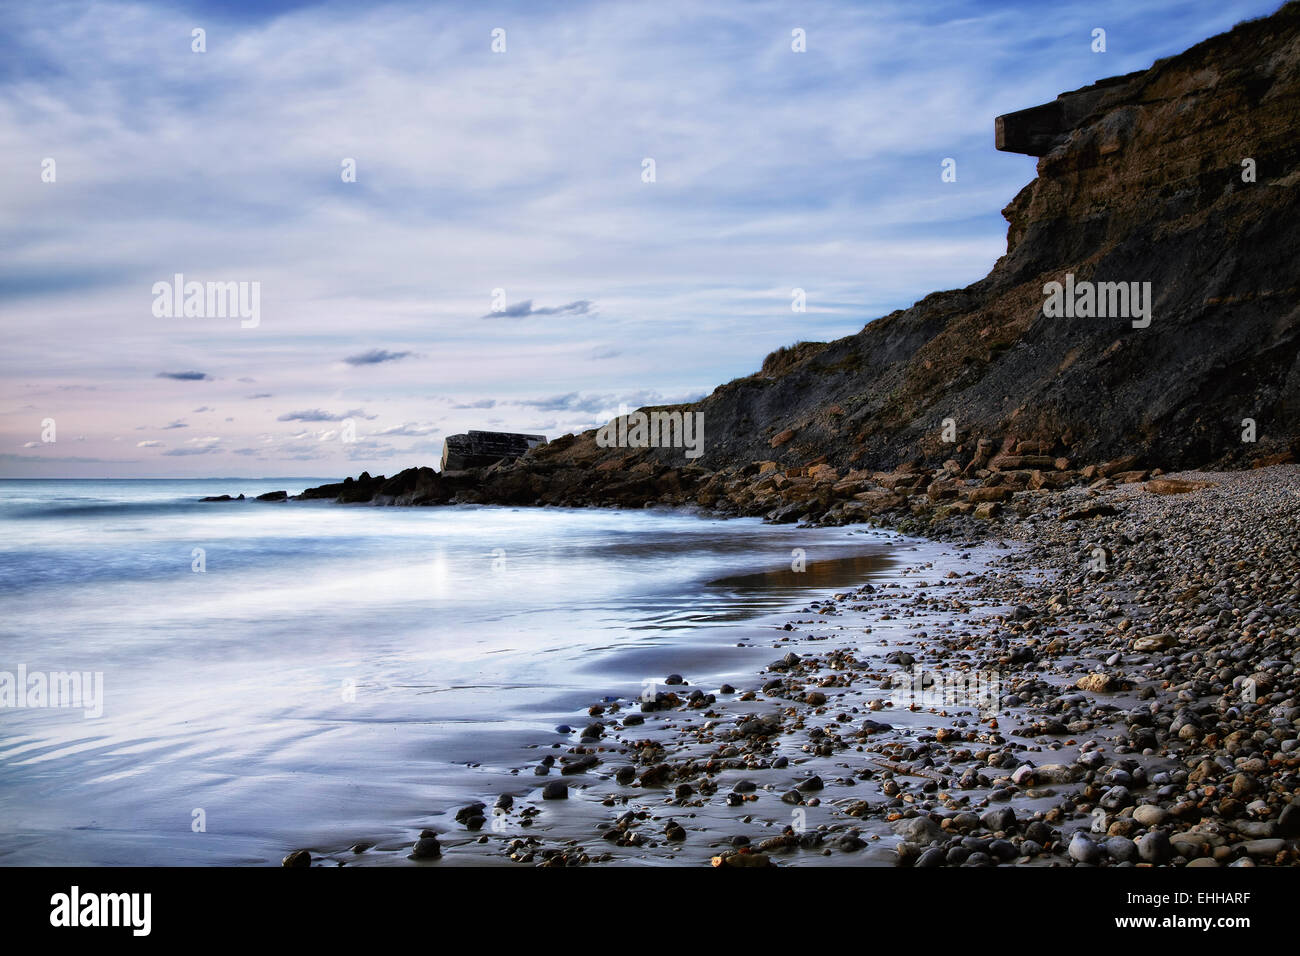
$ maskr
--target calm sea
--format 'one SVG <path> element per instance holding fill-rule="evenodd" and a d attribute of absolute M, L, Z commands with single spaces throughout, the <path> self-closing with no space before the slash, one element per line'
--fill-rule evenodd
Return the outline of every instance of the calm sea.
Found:
<path fill-rule="evenodd" d="M 859 583 L 883 567 L 899 539 L 862 529 L 803 529 L 671 512 L 483 507 L 397 508 L 251 500 L 258 493 L 282 488 L 292 494 L 330 478 L 267 480 L 0 480 L 0 677 L 81 673 L 90 696 L 99 680 L 103 697 L 74 707 L 34 706 L 29 694 L 0 709 L 0 863 L 172 864 L 277 862 L 286 850 L 318 842 L 406 835 L 425 818 L 485 792 L 484 776 L 502 777 L 532 758 L 528 746 L 557 739 L 556 724 L 576 722 L 593 700 L 639 694 L 643 683 L 676 671 L 706 685 L 730 678 L 749 683 L 771 648 L 741 647 L 759 615 L 807 600 L 811 593 Z M 200 503 L 202 495 L 242 492 L 250 501 Z"/>

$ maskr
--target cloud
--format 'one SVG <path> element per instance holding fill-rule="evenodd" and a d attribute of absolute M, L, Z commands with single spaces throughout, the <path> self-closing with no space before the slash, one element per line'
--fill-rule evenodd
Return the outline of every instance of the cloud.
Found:
<path fill-rule="evenodd" d="M 370 351 L 347 357 L 343 361 L 352 366 L 379 364 L 387 362 L 397 361 L 412 354 L 408 351 L 395 352 L 379 349 L 372 349 Z"/>
<path fill-rule="evenodd" d="M 150 421 L 182 421 L 195 397 L 243 403 L 234 423 L 210 422 L 225 440 L 208 456 L 167 459 L 181 474 L 239 474 L 255 462 L 233 450 L 260 447 L 270 463 L 313 452 L 330 475 L 350 462 L 342 442 L 295 449 L 259 437 L 289 421 L 321 428 L 361 401 L 389 423 L 427 423 L 435 406 L 445 432 L 485 426 L 490 415 L 511 429 L 590 427 L 642 391 L 688 396 L 754 371 L 776 346 L 846 335 L 936 289 L 958 288 L 982 277 L 1006 248 L 1005 206 L 1034 175 L 1035 159 L 993 149 L 993 118 L 1178 52 L 1245 17 L 1272 12 L 1279 0 L 1064 1 L 1043 18 L 1026 3 L 823 0 L 797 7 L 760 0 L 510 5 L 510 53 L 492 57 L 484 39 L 494 23 L 452 5 L 403 0 L 344 8 L 331 3 L 232 4 L 221 19 L 221 42 L 199 57 L 188 50 L 194 11 L 156 1 L 6 4 L 0 47 L 0 143 L 9 157 L 58 157 L 58 185 L 2 176 L 0 409 L 33 399 L 88 438 L 78 449 L 110 461 L 141 414 L 135 385 L 155 377 L 205 385 L 151 390 Z M 238 318 L 151 319 L 149 285 L 178 271 L 191 280 L 261 281 L 261 325 L 244 330 Z M 157 450 L 136 465 L 79 468 L 81 476 L 157 474 Z M 357 183 L 340 182 L 338 161 L 364 143 Z M 1086 39 L 1099 22 L 1114 41 L 1105 56 L 1092 55 Z M 35 432 L 14 418 L 1 436 L 14 451 Z M 791 52 L 791 27 L 807 29 L 808 52 Z M 959 180 L 943 184 L 939 162 L 956 157 Z M 478 319 L 499 287 L 509 308 Z M 656 159 L 657 183 L 641 182 L 643 157 Z M 791 311 L 793 288 L 807 291 L 807 313 Z M 369 459 L 368 471 L 425 462 Z M 277 388 L 250 398 L 244 384 L 265 381 Z M 403 360 L 346 361 L 406 350 Z"/>
<path fill-rule="evenodd" d="M 516 404 L 541 411 L 558 412 L 576 412 L 595 414 L 625 404 L 630 408 L 684 403 L 698 400 L 703 397 L 703 393 L 686 393 L 675 399 L 666 396 L 655 390 L 641 390 L 627 393 L 580 394 L 575 392 L 544 398 L 519 400 Z"/>
<path fill-rule="evenodd" d="M 597 402 L 596 408 L 602 407 L 604 403 L 603 399 L 597 400 L 589 400 L 585 403 L 581 400 L 577 391 L 572 393 L 539 399 L 520 400 L 517 404 L 545 411 L 596 410 L 590 407 L 592 401 Z M 588 408 L 583 409 L 584 403 Z"/>
<path fill-rule="evenodd" d="M 265 399 L 273 397 L 272 393 L 255 393 L 246 397 L 250 400 Z"/>
<path fill-rule="evenodd" d="M 584 315 L 588 313 L 593 303 L 588 300 L 577 300 L 561 306 L 533 309 L 532 304 L 533 299 L 527 299 L 498 311 L 490 312 L 482 316 L 483 319 L 502 318 L 525 318 L 533 316 L 554 315 Z"/>
<path fill-rule="evenodd" d="M 168 425 L 162 427 L 162 430 L 169 430 L 187 428 L 190 426 L 178 420 L 168 424 Z"/>
<path fill-rule="evenodd" d="M 156 440 L 145 440 L 137 443 L 136 447 L 141 448 L 151 448 L 162 447 L 164 446 L 164 442 Z"/>
<path fill-rule="evenodd" d="M 340 413 L 331 413 L 316 408 L 282 414 L 278 417 L 276 421 L 285 422 L 299 421 L 304 422 L 337 422 L 350 418 L 375 419 L 377 415 L 366 415 L 363 409 L 355 409 Z"/>
<path fill-rule="evenodd" d="M 104 464 L 133 464 L 138 463 L 138 459 L 108 459 L 93 457 L 70 456 L 58 457 L 50 457 L 23 455 L 11 453 L 0 453 L 0 461 L 16 463 L 67 464 L 71 463 Z"/>
<path fill-rule="evenodd" d="M 200 446 L 198 447 L 186 447 L 170 449 L 162 453 L 165 456 L 177 457 L 209 454 L 217 450 L 215 446 Z"/>
<path fill-rule="evenodd" d="M 380 430 L 376 434 L 382 436 L 398 435 L 403 436 L 424 436 L 436 432 L 439 428 L 434 424 L 413 422 Z"/>

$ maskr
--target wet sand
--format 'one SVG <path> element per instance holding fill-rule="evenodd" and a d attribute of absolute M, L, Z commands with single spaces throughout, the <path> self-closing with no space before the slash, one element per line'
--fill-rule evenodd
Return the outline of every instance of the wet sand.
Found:
<path fill-rule="evenodd" d="M 783 571 L 719 579 L 719 586 L 743 589 L 795 588 L 806 580 L 817 582 L 798 611 L 766 614 L 728 629 L 700 628 L 699 642 L 660 647 L 636 647 L 601 658 L 601 672 L 639 682 L 643 674 L 681 675 L 685 683 L 648 685 L 640 695 L 574 707 L 569 731 L 552 733 L 528 747 L 527 760 L 509 768 L 478 768 L 475 790 L 483 806 L 472 829 L 451 810 L 414 821 L 410 839 L 377 843 L 360 854 L 350 848 L 365 838 L 350 834 L 332 846 L 310 848 L 316 864 L 406 864 L 419 830 L 436 832 L 442 853 L 436 865 L 489 865 L 515 861 L 542 863 L 545 854 L 559 849 L 573 862 L 707 864 L 740 836 L 756 844 L 794 826 L 824 843 L 781 862 L 838 862 L 834 841 L 855 832 L 865 841 L 853 862 L 889 863 L 896 855 L 889 823 L 849 817 L 844 810 L 859 801 L 880 802 L 884 753 L 853 738 L 854 725 L 871 715 L 900 729 L 877 739 L 926 736 L 948 722 L 925 707 L 914 712 L 893 703 L 892 675 L 905 668 L 884 661 L 891 652 L 917 648 L 917 632 L 952 629 L 959 620 L 947 604 L 961 576 L 979 575 L 996 550 L 987 546 L 967 549 L 891 535 L 890 563 L 866 556 L 809 564 L 805 572 Z M 826 703 L 814 706 L 761 689 L 768 680 L 767 665 L 791 652 L 821 661 L 839 652 L 853 667 L 801 669 L 800 682 L 825 685 Z M 755 743 L 729 741 L 738 720 L 777 714 L 789 730 Z M 638 776 L 664 762 L 675 768 L 659 784 L 649 780 L 625 787 L 615 775 L 620 768 L 635 766 Z M 819 728 L 851 742 L 825 756 L 810 751 L 810 733 Z M 811 776 L 820 776 L 826 787 L 793 805 L 781 798 Z M 563 762 L 591 755 L 599 762 L 582 773 L 563 774 Z M 681 701 L 658 710 L 641 696 L 672 693 Z M 566 785 L 567 799 L 544 799 L 542 787 L 558 780 Z M 861 582 L 865 572 L 875 593 L 843 588 L 846 581 Z M 670 840 L 663 833 L 671 820 L 682 827 L 686 839 Z M 948 706 L 948 717 L 978 719 L 975 710 Z M 690 707 L 689 695 L 698 691 L 714 699 L 703 706 Z M 745 795 L 735 807 L 726 798 L 738 784 Z M 600 738 L 583 740 L 584 729 L 602 724 Z M 502 794 L 513 798 L 509 811 L 496 811 Z M 923 608 L 909 606 L 918 598 L 941 603 Z M 884 710 L 872 710 L 873 699 L 886 701 Z M 622 818 L 627 835 L 613 838 Z"/>

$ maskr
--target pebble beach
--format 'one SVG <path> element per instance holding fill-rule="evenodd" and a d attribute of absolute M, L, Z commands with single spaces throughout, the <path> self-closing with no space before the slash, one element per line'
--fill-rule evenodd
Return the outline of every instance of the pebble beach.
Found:
<path fill-rule="evenodd" d="M 932 540 L 901 539 L 895 567 L 857 587 L 819 595 L 800 608 L 756 622 L 749 644 L 771 649 L 771 662 L 749 680 L 715 684 L 707 675 L 667 674 L 634 697 L 596 701 L 535 746 L 536 760 L 507 770 L 508 783 L 453 812 L 433 817 L 402 846 L 359 843 L 294 851 L 285 865 L 434 864 L 803 866 L 1268 866 L 1296 862 L 1300 812 L 1291 801 L 1300 788 L 1300 687 L 1295 668 L 1300 625 L 1300 466 L 1282 465 L 1242 472 L 1166 474 L 1159 482 L 1022 492 L 996 522 L 960 516 L 935 527 Z"/>

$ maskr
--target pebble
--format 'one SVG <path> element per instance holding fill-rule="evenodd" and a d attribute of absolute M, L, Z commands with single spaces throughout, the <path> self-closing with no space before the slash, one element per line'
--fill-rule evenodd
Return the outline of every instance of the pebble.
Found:
<path fill-rule="evenodd" d="M 1102 851 L 1094 842 L 1081 832 L 1075 832 L 1068 847 L 1069 856 L 1075 861 L 1088 865 L 1095 865 L 1101 861 Z"/>
<path fill-rule="evenodd" d="M 1168 818 L 1168 812 L 1160 806 L 1149 804 L 1145 804 L 1135 808 L 1132 815 L 1136 822 L 1145 827 L 1155 827 L 1161 825 Z"/>
<path fill-rule="evenodd" d="M 1151 830 L 1136 841 L 1139 854 L 1142 860 L 1149 863 L 1160 864 L 1166 863 L 1172 854 L 1170 838 L 1163 830 Z"/>
<path fill-rule="evenodd" d="M 436 836 L 421 836 L 414 845 L 409 857 L 416 860 L 437 858 L 441 856 L 441 848 Z"/>

